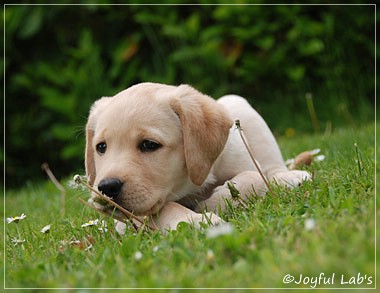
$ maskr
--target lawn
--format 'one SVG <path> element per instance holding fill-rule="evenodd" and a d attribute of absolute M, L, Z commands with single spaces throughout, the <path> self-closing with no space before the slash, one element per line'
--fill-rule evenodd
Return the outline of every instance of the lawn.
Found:
<path fill-rule="evenodd" d="M 223 228 L 233 228 L 217 235 L 211 235 L 212 228 L 204 227 L 198 230 L 185 224 L 165 235 L 150 231 L 130 232 L 121 237 L 114 231 L 112 219 L 102 216 L 82 204 L 77 198 L 88 199 L 88 191 L 68 188 L 68 180 L 63 182 L 67 190 L 65 215 L 60 214 L 60 193 L 52 183 L 36 184 L 30 183 L 18 190 L 7 190 L 5 196 L 5 218 L 25 214 L 26 218 L 8 224 L 4 218 L 4 253 L 5 261 L 4 272 L 5 288 L 189 288 L 375 288 L 375 271 L 375 209 L 375 129 L 374 124 L 354 129 L 338 129 L 329 134 L 300 136 L 278 139 L 285 158 L 290 158 L 304 150 L 320 148 L 326 159 L 306 168 L 314 174 L 314 181 L 293 190 L 275 187 L 274 193 L 262 198 L 253 198 L 241 209 L 228 209 L 222 216 L 230 225 Z M 106 221 L 107 231 L 99 225 L 82 227 L 84 223 L 97 219 Z M 48 224 L 52 225 L 49 232 L 43 234 L 40 230 Z"/>

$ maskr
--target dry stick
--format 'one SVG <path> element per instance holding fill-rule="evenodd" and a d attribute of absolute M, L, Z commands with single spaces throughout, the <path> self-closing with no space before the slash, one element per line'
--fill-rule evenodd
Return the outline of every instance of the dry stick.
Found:
<path fill-rule="evenodd" d="M 362 171 L 361 160 L 359 155 L 358 146 L 356 142 L 355 141 L 354 146 L 357 158 L 357 162 L 359 174 L 362 176 Z"/>
<path fill-rule="evenodd" d="M 248 144 L 242 129 L 240 124 L 240 120 L 238 119 L 234 121 L 237 128 L 239 131 L 240 136 L 255 166 L 263 180 L 269 191 L 269 192 L 273 194 L 273 192 L 270 186 L 270 185 L 261 170 L 261 169 L 258 164 L 252 153 L 252 152 Z"/>
<path fill-rule="evenodd" d="M 47 163 L 43 163 L 41 166 L 42 170 L 46 172 L 46 173 L 50 179 L 54 184 L 61 192 L 61 215 L 64 216 L 65 212 L 65 204 L 66 192 L 65 188 L 61 185 L 52 172 Z"/>
<path fill-rule="evenodd" d="M 145 225 L 146 223 L 138 217 L 136 216 L 132 213 L 122 207 L 113 201 L 108 197 L 99 192 L 93 188 L 88 184 L 87 183 L 82 181 L 81 183 L 87 187 L 90 190 L 95 193 L 101 198 L 111 205 L 115 207 L 121 212 L 122 212 L 125 217 L 129 219 L 131 218 L 134 219 L 140 223 L 140 224 Z M 156 227 L 148 225 L 147 226 L 152 230 L 156 230 Z"/>

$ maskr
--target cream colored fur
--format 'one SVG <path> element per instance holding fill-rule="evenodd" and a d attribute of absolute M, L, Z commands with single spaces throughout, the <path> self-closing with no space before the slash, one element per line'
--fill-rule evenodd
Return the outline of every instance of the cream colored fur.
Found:
<path fill-rule="evenodd" d="M 225 96 L 216 101 L 187 85 L 173 86 L 150 83 L 143 83 L 131 87 L 110 98 L 103 98 L 94 103 L 91 109 L 86 129 L 86 171 L 90 185 L 97 187 L 102 179 L 117 178 L 123 182 L 121 193 L 114 201 L 138 215 L 152 215 L 152 221 L 163 230 L 176 228 L 178 222 L 208 222 L 217 223 L 222 221 L 215 213 L 220 207 L 223 211 L 225 200 L 231 197 L 225 182 L 229 179 L 245 197 L 254 194 L 260 196 L 266 193 L 266 187 L 253 164 L 233 123 L 234 119 L 239 119 L 250 146 L 265 175 L 270 180 L 293 188 L 311 177 L 306 171 L 289 171 L 285 165 L 276 141 L 266 123 L 244 98 L 234 95 Z M 158 143 L 162 146 L 153 152 L 143 152 L 138 148 L 143 140 L 150 140 Z M 108 150 L 103 154 L 96 153 L 96 145 L 105 142 Z M 202 214 L 203 209 L 209 211 Z"/>

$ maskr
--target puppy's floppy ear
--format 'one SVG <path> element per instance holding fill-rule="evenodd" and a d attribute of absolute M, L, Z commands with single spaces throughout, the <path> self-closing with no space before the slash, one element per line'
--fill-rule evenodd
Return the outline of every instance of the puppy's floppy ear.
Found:
<path fill-rule="evenodd" d="M 85 161 L 86 177 L 87 175 L 89 185 L 92 187 L 96 176 L 96 171 L 94 159 L 93 143 L 93 139 L 95 132 L 95 126 L 97 117 L 99 112 L 103 109 L 110 99 L 107 97 L 103 97 L 95 102 L 92 106 L 90 112 L 86 127 L 86 142 L 85 157 Z"/>
<path fill-rule="evenodd" d="M 180 85 L 175 99 L 171 100 L 171 107 L 177 113 L 180 118 L 183 130 L 185 159 L 187 168 L 190 178 L 194 184 L 199 186 L 203 184 L 208 175 L 213 164 L 222 151 L 228 138 L 229 132 L 233 122 L 229 117 L 223 106 L 217 103 L 211 98 L 202 94 L 191 87 L 187 85 Z"/>

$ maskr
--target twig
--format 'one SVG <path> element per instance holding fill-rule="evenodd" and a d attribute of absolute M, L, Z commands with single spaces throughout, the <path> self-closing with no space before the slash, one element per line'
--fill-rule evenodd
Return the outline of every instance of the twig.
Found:
<path fill-rule="evenodd" d="M 47 163 L 43 163 L 41 166 L 42 170 L 45 171 L 48 176 L 53 183 L 61 192 L 61 207 L 60 212 L 61 210 L 61 215 L 64 216 L 65 212 L 65 204 L 66 192 L 65 188 L 61 185 L 52 172 Z"/>
<path fill-rule="evenodd" d="M 269 191 L 269 192 L 273 194 L 273 192 L 270 186 L 270 185 L 261 170 L 261 169 L 258 164 L 252 153 L 252 152 L 248 144 L 242 129 L 240 124 L 240 120 L 236 119 L 238 120 L 235 120 L 235 124 L 237 128 L 239 131 L 240 136 L 251 158 L 251 159 L 259 173 Z"/>
<path fill-rule="evenodd" d="M 360 176 L 362 176 L 362 168 L 361 159 L 360 157 L 357 143 L 355 141 L 354 146 L 357 158 L 358 171 L 359 171 Z"/>

